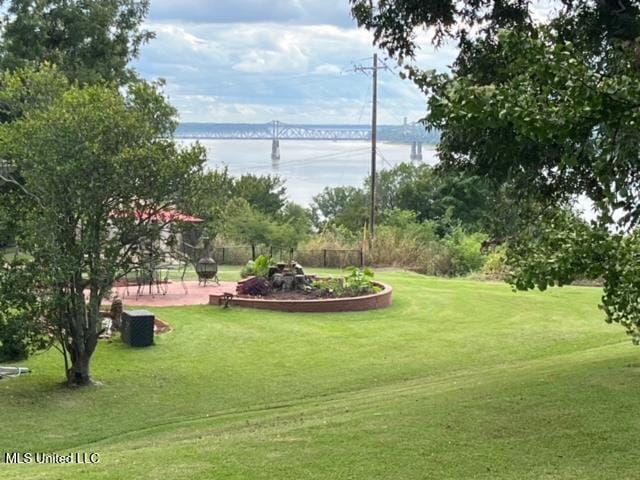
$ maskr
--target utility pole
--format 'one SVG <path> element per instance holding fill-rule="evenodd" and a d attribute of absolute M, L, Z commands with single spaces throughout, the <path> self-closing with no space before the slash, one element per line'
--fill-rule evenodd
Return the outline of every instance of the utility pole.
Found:
<path fill-rule="evenodd" d="M 370 216 L 369 227 L 370 237 L 372 240 L 375 234 L 376 194 L 377 172 L 376 158 L 377 150 L 377 114 L 378 92 L 377 86 L 378 80 L 378 70 L 392 70 L 383 62 L 380 66 L 378 60 L 378 54 L 373 54 L 373 67 L 354 66 L 353 71 L 360 72 L 367 74 L 371 71 L 373 79 L 373 85 L 372 90 L 373 94 L 372 105 L 371 144 L 371 167 L 370 210 Z"/>
<path fill-rule="evenodd" d="M 378 61 L 377 54 L 374 54 L 373 59 L 373 85 L 372 89 L 373 93 L 372 106 L 372 125 L 371 138 L 372 142 L 371 147 L 371 188 L 370 229 L 370 238 L 373 239 L 375 234 L 375 223 L 376 191 L 376 160 L 377 138 L 377 81 Z"/>

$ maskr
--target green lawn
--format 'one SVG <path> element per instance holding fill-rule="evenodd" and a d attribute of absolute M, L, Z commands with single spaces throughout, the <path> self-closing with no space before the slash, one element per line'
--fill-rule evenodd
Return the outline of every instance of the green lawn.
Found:
<path fill-rule="evenodd" d="M 597 308 L 598 289 L 573 287 L 538 293 L 514 293 L 504 284 L 426 278 L 412 273 L 384 272 L 378 276 L 395 287 L 393 308 L 367 313 L 322 315 L 296 314 L 202 307 L 157 309 L 155 313 L 176 328 L 150 349 L 133 350 L 116 341 L 99 346 L 93 371 L 104 386 L 72 392 L 60 386 L 61 364 L 55 351 L 32 359 L 33 376 L 0 382 L 0 451 L 51 452 L 100 452 L 102 462 L 96 466 L 0 465 L 0 478 L 257 479 L 638 479 L 637 450 L 640 426 L 636 410 L 640 391 L 640 350 L 632 346 L 620 327 L 605 325 Z"/>

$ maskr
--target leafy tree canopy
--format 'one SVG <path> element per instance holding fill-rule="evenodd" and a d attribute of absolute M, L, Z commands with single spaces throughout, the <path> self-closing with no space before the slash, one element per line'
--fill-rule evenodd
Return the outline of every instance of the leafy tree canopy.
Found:
<path fill-rule="evenodd" d="M 508 256 L 515 272 L 512 281 L 519 289 L 564 284 L 578 277 L 604 278 L 606 289 L 601 303 L 608 320 L 623 324 L 640 344 L 640 278 L 632 260 L 638 248 L 637 226 L 640 221 L 640 157 L 638 125 L 640 110 L 640 7 L 637 2 L 571 0 L 562 2 L 546 22 L 536 23 L 531 20 L 532 2 L 418 2 L 410 0 L 352 0 L 353 12 L 361 24 L 374 31 L 376 42 L 398 58 L 411 58 L 417 50 L 416 32 L 428 26 L 436 30 L 436 40 L 449 36 L 457 39 L 461 51 L 449 75 L 422 71 L 413 63 L 408 68 L 409 75 L 429 95 L 426 125 L 442 130 L 439 150 L 444 169 L 475 174 L 516 193 L 515 204 L 534 201 L 526 227 L 512 239 Z M 595 221 L 590 224 L 574 217 L 565 209 L 582 194 L 594 204 Z"/>
<path fill-rule="evenodd" d="M 271 217 L 274 217 L 280 213 L 286 202 L 286 189 L 284 185 L 284 181 L 279 177 L 275 175 L 267 175 L 259 176 L 251 174 L 245 174 L 234 181 L 233 188 L 233 195 L 245 199 L 253 208 L 262 213 Z"/>
<path fill-rule="evenodd" d="M 138 56 L 141 46 L 153 37 L 153 33 L 142 29 L 142 23 L 149 10 L 149 0 L 2 0 L 0 4 L 7 9 L 3 19 L 2 46 L 0 50 L 0 64 L 3 68 L 13 70 L 28 65 L 36 65 L 47 62 L 57 65 L 68 79 L 82 83 L 111 82 L 121 85 L 133 80 L 136 76 L 128 63 Z"/>
<path fill-rule="evenodd" d="M 22 208 L 12 212 L 20 246 L 32 256 L 32 268 L 36 269 L 40 285 L 51 299 L 43 316 L 52 327 L 67 362 L 67 377 L 70 384 L 91 383 L 90 361 L 97 344 L 100 304 L 116 278 L 135 267 L 142 261 L 148 244 L 157 240 L 162 226 L 155 221 L 153 213 L 173 205 L 201 170 L 205 152 L 199 145 L 188 149 L 179 149 L 171 139 L 175 121 L 175 110 L 168 106 L 156 86 L 138 82 L 123 93 L 117 89 L 101 86 L 71 86 L 25 112 L 19 119 L 0 126 L 0 158 L 7 158 L 19 176 L 18 193 Z M 24 70 L 6 78 L 9 85 L 32 85 L 20 79 L 49 75 L 52 86 L 64 81 L 64 77 L 52 70 L 38 71 Z"/>
<path fill-rule="evenodd" d="M 327 187 L 319 194 L 313 198 L 312 209 L 315 213 L 318 223 L 318 227 L 322 229 L 329 225 L 343 226 L 353 232 L 360 231 L 366 223 L 368 218 L 367 207 L 367 197 L 362 189 L 352 186 L 331 188 Z"/>
<path fill-rule="evenodd" d="M 401 211 L 412 212 L 418 222 L 431 221 L 438 225 L 437 229 L 442 237 L 456 225 L 460 224 L 470 231 L 482 230 L 497 238 L 503 238 L 510 230 L 509 225 L 516 222 L 518 217 L 515 209 L 495 208 L 499 206 L 505 207 L 509 202 L 505 192 L 480 176 L 461 172 L 453 172 L 435 168 L 426 164 L 416 164 L 402 163 L 390 169 L 381 171 L 378 178 L 377 201 L 380 212 L 379 221 L 383 224 L 394 218 L 392 212 Z M 318 228 L 322 229 L 329 225 L 340 225 L 354 232 L 361 232 L 368 219 L 368 192 L 370 179 L 367 178 L 363 189 L 355 187 L 345 187 L 327 188 L 314 198 L 313 208 L 317 217 L 316 222 Z"/>

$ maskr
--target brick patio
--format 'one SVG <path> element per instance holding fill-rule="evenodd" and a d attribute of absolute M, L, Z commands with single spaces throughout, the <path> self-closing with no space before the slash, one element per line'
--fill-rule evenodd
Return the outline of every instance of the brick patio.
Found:
<path fill-rule="evenodd" d="M 236 289 L 236 282 L 221 282 L 220 285 L 214 284 L 209 284 L 205 287 L 199 286 L 197 281 L 182 282 L 178 281 L 170 282 L 166 287 L 167 291 L 166 295 L 157 292 L 155 285 L 151 290 L 151 295 L 148 286 L 144 288 L 140 295 L 136 295 L 137 287 L 133 286 L 128 287 L 128 296 L 126 287 L 120 287 L 114 288 L 113 293 L 117 293 L 123 301 L 125 309 L 142 306 L 149 307 L 165 307 L 174 306 L 205 305 L 209 304 L 210 295 L 222 294 L 226 292 L 235 293 Z"/>

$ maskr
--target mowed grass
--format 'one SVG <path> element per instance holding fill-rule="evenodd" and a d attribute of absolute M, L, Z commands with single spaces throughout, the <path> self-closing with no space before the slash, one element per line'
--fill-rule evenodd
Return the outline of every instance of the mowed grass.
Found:
<path fill-rule="evenodd" d="M 394 306 L 388 310 L 345 314 L 292 314 L 206 307 L 156 309 L 155 313 L 174 327 L 174 331 L 158 338 L 154 347 L 135 351 L 117 342 L 100 344 L 94 363 L 94 374 L 105 385 L 73 392 L 60 386 L 62 365 L 55 351 L 29 360 L 33 376 L 0 382 L 0 452 L 99 452 L 100 465 L 0 465 L 0 478 L 209 479 L 638 479 L 637 446 L 640 430 L 637 407 L 640 390 L 640 351 L 631 344 L 620 327 L 605 325 L 597 308 L 600 291 L 592 288 L 563 288 L 541 293 L 514 293 L 503 284 L 428 278 L 405 272 L 381 272 L 378 277 L 394 286 Z"/>

